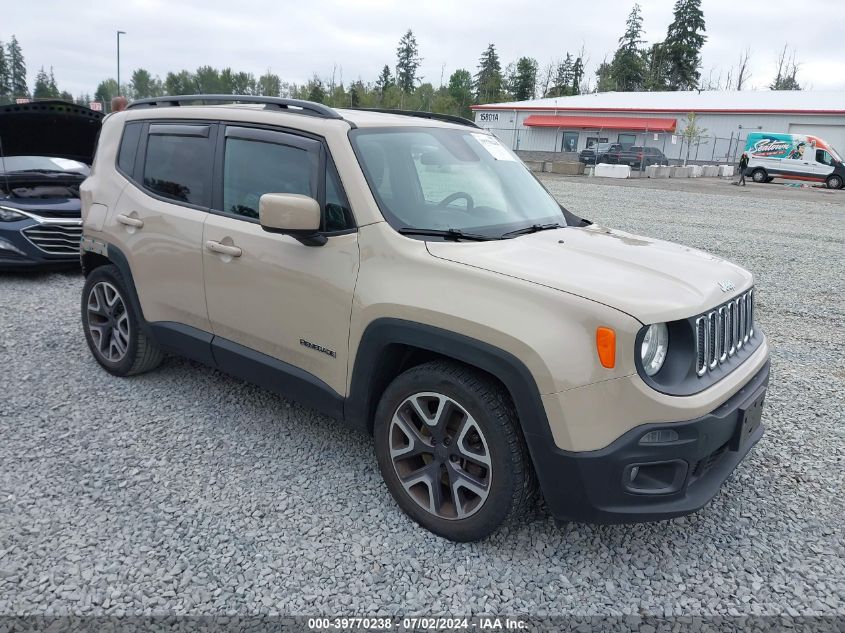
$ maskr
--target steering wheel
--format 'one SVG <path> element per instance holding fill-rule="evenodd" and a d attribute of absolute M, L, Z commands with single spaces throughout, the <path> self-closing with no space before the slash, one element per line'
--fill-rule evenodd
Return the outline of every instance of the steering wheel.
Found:
<path fill-rule="evenodd" d="M 474 201 L 471 195 L 465 192 L 460 191 L 451 194 L 438 203 L 437 208 L 443 209 L 456 200 L 463 199 L 466 201 L 466 211 L 471 212 L 474 206 Z"/>

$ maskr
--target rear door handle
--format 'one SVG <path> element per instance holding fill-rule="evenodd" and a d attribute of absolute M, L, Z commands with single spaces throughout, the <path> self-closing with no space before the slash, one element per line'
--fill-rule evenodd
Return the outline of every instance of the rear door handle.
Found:
<path fill-rule="evenodd" d="M 213 252 L 234 257 L 240 257 L 242 254 L 242 249 L 233 245 L 228 245 L 212 240 L 207 240 L 204 247 Z"/>
<path fill-rule="evenodd" d="M 120 223 L 132 227 L 141 229 L 144 225 L 144 223 L 141 219 L 131 217 L 123 214 L 118 214 L 115 219 Z"/>

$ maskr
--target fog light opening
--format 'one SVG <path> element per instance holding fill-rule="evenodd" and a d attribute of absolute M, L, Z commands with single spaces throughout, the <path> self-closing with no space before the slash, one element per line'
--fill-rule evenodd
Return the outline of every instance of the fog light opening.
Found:
<path fill-rule="evenodd" d="M 674 460 L 663 462 L 656 462 L 644 464 L 632 464 L 627 467 L 623 476 L 623 486 L 629 492 L 639 494 L 668 494 L 676 492 L 681 488 L 685 480 L 688 468 L 687 462 L 682 460 Z"/>

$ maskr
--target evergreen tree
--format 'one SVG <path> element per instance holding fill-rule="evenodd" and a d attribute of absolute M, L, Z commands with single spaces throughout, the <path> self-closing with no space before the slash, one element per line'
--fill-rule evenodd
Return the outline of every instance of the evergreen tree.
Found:
<path fill-rule="evenodd" d="M 669 90 L 695 90 L 700 79 L 701 49 L 706 40 L 704 15 L 700 7 L 701 0 L 677 0 L 674 6 L 674 18 L 668 29 L 666 38 L 662 45 L 666 58 L 668 73 L 666 85 Z"/>
<path fill-rule="evenodd" d="M 33 92 L 33 97 L 36 99 L 47 99 L 50 95 L 49 77 L 45 71 L 43 65 L 36 74 L 35 82 Z"/>
<path fill-rule="evenodd" d="M 308 89 L 307 100 L 319 103 L 324 103 L 326 100 L 326 94 L 324 89 L 322 80 L 315 75 L 309 82 L 307 87 Z"/>
<path fill-rule="evenodd" d="M 50 98 L 60 98 L 61 94 L 58 89 L 54 74 L 54 70 L 51 65 L 48 80 L 48 86 L 49 94 Z"/>
<path fill-rule="evenodd" d="M 501 70 L 501 65 L 494 44 L 491 43 L 482 55 L 479 61 L 478 72 L 475 76 L 474 86 L 475 92 L 475 100 L 477 104 L 487 103 L 491 103 L 502 100 L 502 86 L 503 82 Z"/>
<path fill-rule="evenodd" d="M 539 66 L 537 60 L 529 57 L 521 57 L 516 63 L 515 67 L 508 78 L 508 89 L 515 100 L 520 101 L 534 99 L 536 92 L 537 75 Z"/>
<path fill-rule="evenodd" d="M 348 94 L 350 107 L 355 108 L 361 107 L 361 103 L 367 92 L 366 87 L 360 78 L 350 85 L 349 93 Z"/>
<path fill-rule="evenodd" d="M 383 103 L 385 96 L 385 94 L 394 84 L 393 78 L 389 66 L 385 64 L 375 84 L 375 88 L 378 94 L 378 103 Z"/>
<path fill-rule="evenodd" d="M 570 95 L 576 95 L 581 93 L 581 84 L 584 74 L 584 65 L 582 57 L 580 56 L 575 59 L 572 65 L 571 76 Z"/>
<path fill-rule="evenodd" d="M 626 30 L 624 34 L 619 40 L 619 47 L 614 56 L 611 66 L 612 80 L 617 91 L 639 91 L 644 89 L 646 77 L 646 66 L 644 56 L 641 47 L 644 42 L 642 38 L 643 32 L 641 10 L 639 4 L 635 4 L 626 22 Z"/>
<path fill-rule="evenodd" d="M 457 113 L 461 116 L 467 117 L 471 116 L 470 106 L 473 100 L 473 80 L 470 71 L 463 69 L 458 69 L 452 73 L 449 80 L 448 89 L 448 94 L 454 101 L 458 109 Z"/>
<path fill-rule="evenodd" d="M 397 50 L 396 83 L 404 92 L 410 93 L 414 91 L 417 78 L 416 74 L 421 62 L 418 52 L 416 40 L 410 28 L 400 40 Z"/>
<path fill-rule="evenodd" d="M 777 65 L 777 70 L 775 78 L 769 86 L 770 90 L 800 90 L 802 89 L 797 79 L 798 65 L 796 61 L 794 52 L 790 54 L 787 43 L 779 55 Z"/>
<path fill-rule="evenodd" d="M 603 92 L 614 91 L 616 87 L 614 82 L 611 63 L 607 62 L 606 58 L 598 67 L 596 71 L 597 82 L 595 90 L 597 92 Z"/>
<path fill-rule="evenodd" d="M 8 100 L 10 95 L 10 89 L 9 82 L 10 84 L 9 68 L 5 52 L 5 48 L 1 40 L 0 43 L 0 104 Z"/>
<path fill-rule="evenodd" d="M 8 86 L 10 97 L 25 97 L 29 95 L 26 77 L 27 74 L 25 62 L 21 48 L 15 36 L 13 34 L 11 39 L 7 45 L 6 50 L 6 60 L 8 67 Z"/>
<path fill-rule="evenodd" d="M 667 85 L 670 69 L 670 65 L 664 44 L 659 42 L 652 45 L 650 49 L 644 54 L 645 66 L 645 80 L 644 89 L 648 91 L 659 91 L 668 90 Z"/>

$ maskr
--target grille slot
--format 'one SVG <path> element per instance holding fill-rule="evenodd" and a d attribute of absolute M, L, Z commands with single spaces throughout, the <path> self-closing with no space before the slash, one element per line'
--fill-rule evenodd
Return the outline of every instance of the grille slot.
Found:
<path fill-rule="evenodd" d="M 82 234 L 82 226 L 40 224 L 22 230 L 23 235 L 34 245 L 45 253 L 56 255 L 75 255 L 79 253 Z"/>
<path fill-rule="evenodd" d="M 696 318 L 695 322 L 696 374 L 701 376 L 727 362 L 754 336 L 754 292 L 753 288 L 745 293 Z"/>

